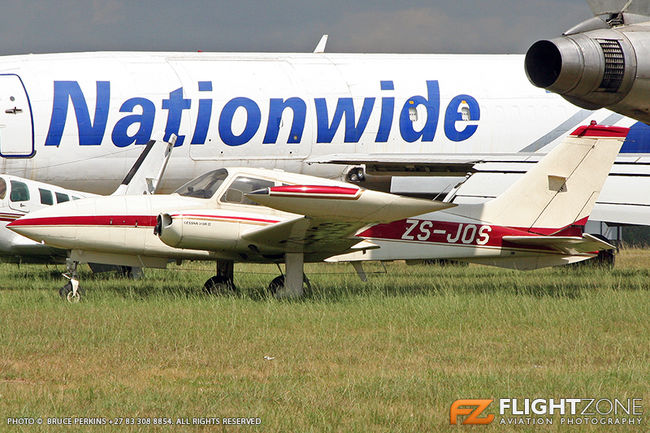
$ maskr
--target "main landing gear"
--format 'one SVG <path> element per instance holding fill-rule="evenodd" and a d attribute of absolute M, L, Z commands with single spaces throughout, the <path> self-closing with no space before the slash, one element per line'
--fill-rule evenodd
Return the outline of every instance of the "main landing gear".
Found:
<path fill-rule="evenodd" d="M 233 280 L 234 270 L 234 262 L 230 260 L 217 260 L 216 269 L 216 275 L 207 280 L 204 285 L 204 291 L 209 294 L 224 294 L 236 292 L 236 287 Z"/>
<path fill-rule="evenodd" d="M 66 300 L 71 303 L 78 303 L 81 299 L 82 291 L 79 285 L 79 282 L 77 270 L 79 262 L 68 259 L 66 261 L 67 272 L 62 275 L 69 280 L 59 291 L 60 296 Z"/>
<path fill-rule="evenodd" d="M 297 298 L 303 296 L 306 290 L 311 290 L 311 285 L 304 273 L 304 253 L 285 253 L 285 275 L 281 275 L 275 278 L 269 285 L 268 290 L 277 298 Z"/>
<path fill-rule="evenodd" d="M 279 275 L 272 280 L 268 287 L 269 293 L 276 297 L 277 292 L 284 290 L 285 286 L 285 275 Z M 311 291 L 311 285 L 309 280 L 305 274 L 303 274 L 302 289 L 303 293 Z"/>
<path fill-rule="evenodd" d="M 304 253 L 285 253 L 285 274 L 277 277 L 272 280 L 268 287 L 269 292 L 274 296 L 278 298 L 292 298 L 301 297 L 307 291 L 311 290 L 311 285 L 304 273 Z M 204 285 L 204 292 L 211 294 L 224 294 L 236 292 L 236 287 L 233 280 L 234 268 L 234 262 L 230 260 L 217 260 L 216 271 L 216 275 L 208 279 Z"/>

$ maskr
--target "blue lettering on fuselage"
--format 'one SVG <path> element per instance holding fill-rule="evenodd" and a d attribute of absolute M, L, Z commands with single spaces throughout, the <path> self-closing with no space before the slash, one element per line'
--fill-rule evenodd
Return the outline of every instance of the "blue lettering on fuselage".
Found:
<path fill-rule="evenodd" d="M 219 139 L 227 146 L 238 146 L 248 143 L 260 129 L 264 132 L 263 144 L 277 143 L 285 111 L 291 113 L 291 124 L 286 143 L 301 143 L 307 119 L 307 102 L 298 96 L 269 98 L 268 103 L 268 117 L 264 126 L 261 107 L 267 106 L 247 97 L 235 97 L 226 102 L 219 113 L 214 111 L 213 81 L 197 81 L 199 99 L 194 101 L 185 95 L 183 86 L 173 90 L 157 104 L 144 96 L 134 96 L 121 103 L 119 112 L 127 114 L 116 120 L 113 126 L 107 125 L 111 103 L 111 81 L 96 81 L 94 115 L 91 119 L 88 101 L 77 81 L 54 81 L 53 105 L 48 133 L 45 142 L 45 146 L 59 146 L 68 120 L 69 105 L 73 106 L 80 145 L 101 145 L 108 128 L 113 144 L 118 147 L 147 143 L 152 135 L 158 107 L 167 111 L 164 140 L 168 140 L 172 133 L 178 136 L 176 147 L 184 144 L 186 133 L 182 117 L 194 107 L 196 118 L 190 144 L 206 144 L 211 121 L 217 117 Z M 331 143 L 341 128 L 344 143 L 358 143 L 366 130 L 374 110 L 380 110 L 378 124 L 370 139 L 382 144 L 389 140 L 396 112 L 395 83 L 391 80 L 383 80 L 379 82 L 380 98 L 374 97 L 355 98 L 349 97 L 330 98 L 314 97 L 313 102 L 315 117 L 314 123 L 317 143 Z M 404 101 L 399 112 L 398 121 L 400 138 L 407 142 L 432 142 L 436 136 L 441 110 L 440 86 L 438 80 L 426 80 L 426 95 L 414 95 Z M 476 121 L 480 120 L 480 109 L 478 101 L 467 93 L 452 97 L 443 113 L 444 132 L 447 139 L 457 142 L 466 140 L 475 134 L 478 128 Z M 424 114 L 424 118 L 418 121 L 418 113 Z"/>
<path fill-rule="evenodd" d="M 260 125 L 261 119 L 261 112 L 259 107 L 256 102 L 249 98 L 242 97 L 238 97 L 230 100 L 224 107 L 219 119 L 219 133 L 222 140 L 226 145 L 233 146 L 239 146 L 249 141 L 257 131 Z M 246 121 L 243 131 L 239 135 L 235 135 L 232 130 L 233 118 L 237 109 L 241 107 L 247 112 Z"/>
<path fill-rule="evenodd" d="M 326 98 L 315 98 L 314 101 L 316 110 L 317 128 L 317 143 L 331 143 L 344 115 L 345 117 L 345 126 L 344 141 L 347 143 L 354 142 L 358 142 L 369 120 L 374 104 L 375 98 L 365 98 L 358 122 L 356 120 L 353 98 L 345 97 L 338 100 L 333 118 L 329 126 L 327 102 Z"/>
<path fill-rule="evenodd" d="M 155 114 L 155 106 L 153 102 L 145 98 L 139 97 L 126 100 L 120 108 L 119 112 L 132 112 L 136 106 L 140 106 L 142 114 L 132 114 L 124 117 L 116 123 L 112 133 L 112 140 L 116 147 L 125 147 L 131 144 L 146 144 L 150 139 L 153 131 Z M 140 124 L 137 132 L 133 135 L 128 135 L 128 128 L 135 124 Z"/>
<path fill-rule="evenodd" d="M 286 108 L 291 108 L 293 112 L 293 117 L 291 129 L 289 134 L 288 143 L 300 143 L 305 126 L 306 116 L 306 103 L 300 98 L 296 97 L 292 97 L 285 100 L 281 98 L 271 98 L 266 132 L 263 141 L 264 144 L 271 144 L 276 143 L 280 128 L 282 119 L 282 114 Z"/>
<path fill-rule="evenodd" d="M 408 142 L 414 142 L 420 139 L 427 142 L 433 141 L 436 132 L 440 105 L 440 94 L 438 81 L 427 81 L 427 97 L 419 96 L 413 96 L 406 101 L 401 111 L 400 118 L 400 130 L 402 138 Z M 427 114 L 425 124 L 420 131 L 416 131 L 410 113 L 413 109 L 417 110 L 418 105 L 423 105 L 426 109 Z"/>
<path fill-rule="evenodd" d="M 107 122 L 110 99 L 110 82 L 104 81 L 96 81 L 96 88 L 97 100 L 95 110 L 94 121 L 91 123 L 87 102 L 77 81 L 55 81 L 52 113 L 49 130 L 46 138 L 45 145 L 59 146 L 65 125 L 70 101 L 72 101 L 77 122 L 79 145 L 100 145 L 103 139 Z"/>
<path fill-rule="evenodd" d="M 464 107 L 466 111 L 467 121 L 476 121 L 480 119 L 480 108 L 476 99 L 469 95 L 458 95 L 451 100 L 447 108 L 445 115 L 445 135 L 449 139 L 456 142 L 465 140 L 473 135 L 478 127 L 477 125 L 466 125 L 463 129 L 459 131 L 456 126 L 456 122 L 465 120 L 461 111 Z"/>

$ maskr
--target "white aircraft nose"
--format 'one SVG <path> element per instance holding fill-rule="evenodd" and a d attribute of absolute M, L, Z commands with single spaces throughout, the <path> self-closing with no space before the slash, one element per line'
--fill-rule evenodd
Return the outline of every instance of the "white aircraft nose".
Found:
<path fill-rule="evenodd" d="M 7 225 L 10 230 L 36 241 L 63 248 L 66 247 L 65 240 L 70 240 L 75 238 L 77 229 L 75 222 L 80 216 L 75 216 L 76 204 L 73 202 L 66 203 L 32 212 L 14 221 Z"/>

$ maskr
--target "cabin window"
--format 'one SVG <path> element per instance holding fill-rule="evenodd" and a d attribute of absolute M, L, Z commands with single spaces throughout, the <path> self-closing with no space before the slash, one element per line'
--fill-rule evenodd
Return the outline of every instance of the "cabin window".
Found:
<path fill-rule="evenodd" d="M 229 174 L 226 169 L 219 169 L 207 173 L 192 180 L 180 187 L 175 192 L 182 196 L 201 198 L 211 198 Z"/>
<path fill-rule="evenodd" d="M 73 196 L 71 197 L 73 201 L 75 200 L 79 200 L 80 198 L 81 197 Z"/>
<path fill-rule="evenodd" d="M 6 181 L 2 178 L 0 178 L 0 199 L 4 199 L 6 195 L 7 185 L 6 186 Z"/>
<path fill-rule="evenodd" d="M 408 110 L 409 114 L 409 118 L 411 122 L 416 122 L 418 119 L 418 115 L 417 110 L 415 106 L 409 106 Z"/>
<path fill-rule="evenodd" d="M 12 202 L 16 202 L 29 201 L 30 197 L 28 186 L 22 182 L 11 180 L 11 188 L 10 199 Z"/>
<path fill-rule="evenodd" d="M 46 205 L 52 205 L 54 204 L 54 200 L 53 195 L 51 191 L 45 189 L 39 188 L 40 200 L 41 204 Z"/>
<path fill-rule="evenodd" d="M 70 200 L 68 195 L 63 193 L 55 192 L 57 203 L 61 203 L 66 202 Z"/>
<path fill-rule="evenodd" d="M 470 108 L 467 106 L 462 106 L 461 109 L 461 113 L 462 121 L 471 121 L 471 117 Z"/>
<path fill-rule="evenodd" d="M 250 205 L 257 205 L 259 204 L 245 197 L 245 194 L 250 192 L 275 186 L 275 182 L 267 180 L 252 178 L 242 176 L 237 178 L 230 186 L 226 192 L 221 196 L 221 201 L 225 203 L 234 203 Z"/>

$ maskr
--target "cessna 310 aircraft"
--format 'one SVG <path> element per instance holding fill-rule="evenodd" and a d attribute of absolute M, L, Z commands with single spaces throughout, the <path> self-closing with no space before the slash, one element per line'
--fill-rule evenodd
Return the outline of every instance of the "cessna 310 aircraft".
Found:
<path fill-rule="evenodd" d="M 592 125 L 578 129 L 498 198 L 482 204 L 462 205 L 405 197 L 369 190 L 337 181 L 274 170 L 242 168 L 217 169 L 192 180 L 170 195 L 103 197 L 74 201 L 32 213 L 9 224 L 10 229 L 45 244 L 71 250 L 72 278 L 66 289 L 69 298 L 79 299 L 76 265 L 80 262 L 97 261 L 126 265 L 164 267 L 170 259 L 217 260 L 217 274 L 206 282 L 206 289 L 233 287 L 233 262 L 285 262 L 286 276 L 274 280 L 271 289 L 282 288 L 279 295 L 296 296 L 302 294 L 304 262 L 328 259 L 346 261 L 449 258 L 499 266 L 527 269 L 572 263 L 593 257 L 593 251 L 614 247 L 582 231 L 628 129 Z"/>

